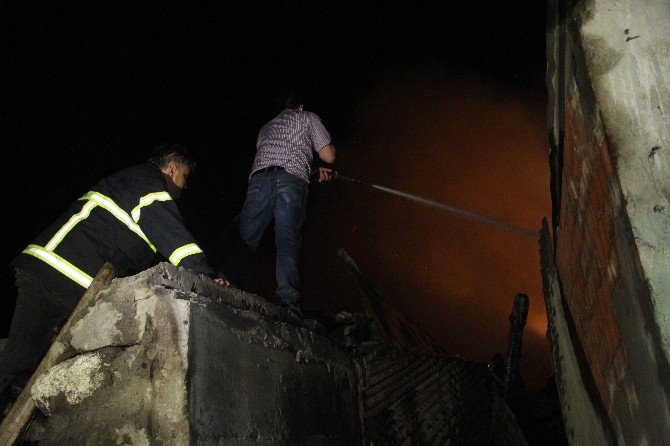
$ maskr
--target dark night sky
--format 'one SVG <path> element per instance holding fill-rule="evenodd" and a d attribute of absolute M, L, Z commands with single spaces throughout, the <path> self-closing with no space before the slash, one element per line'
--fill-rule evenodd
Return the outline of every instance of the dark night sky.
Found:
<path fill-rule="evenodd" d="M 65 6 L 55 3 L 3 2 L 0 26 L 3 30 L 1 104 L 5 196 L 2 262 L 8 264 L 40 230 L 99 179 L 125 166 L 140 163 L 160 140 L 180 141 L 192 149 L 200 164 L 181 206 L 187 223 L 214 263 L 225 250 L 224 230 L 241 208 L 258 130 L 272 115 L 274 95 L 287 88 L 300 89 L 307 98 L 306 108 L 319 114 L 338 146 L 340 169 L 362 179 L 429 197 L 535 229 L 550 211 L 545 129 L 544 2 L 526 0 L 513 2 L 368 2 L 221 2 L 211 7 L 166 6 L 165 2 L 99 2 Z M 511 300 L 516 291 L 531 294 L 531 317 L 524 368 L 531 382 L 542 382 L 549 372 L 536 243 L 338 182 L 311 187 L 304 247 L 304 307 L 317 310 L 360 310 L 357 289 L 334 255 L 338 247 L 346 248 L 388 300 L 434 335 L 449 350 L 475 360 L 488 360 L 496 350 L 504 353 Z M 273 290 L 271 238 L 262 245 L 255 268 L 264 279 L 249 287 L 267 297 Z M 6 334 L 15 295 L 11 271 L 2 273 L 3 308 L 0 335 Z"/>

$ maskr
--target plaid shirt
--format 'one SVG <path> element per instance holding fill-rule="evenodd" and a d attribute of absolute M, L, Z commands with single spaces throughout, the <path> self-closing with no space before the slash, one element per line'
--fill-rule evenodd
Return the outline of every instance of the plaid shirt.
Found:
<path fill-rule="evenodd" d="M 288 172 L 309 183 L 310 164 L 313 158 L 313 153 L 317 152 L 327 145 L 331 143 L 331 137 L 318 116 L 312 112 L 287 109 L 263 126 L 259 133 L 257 141 L 257 151 L 250 175 L 261 169 L 271 166 L 281 166 Z"/>

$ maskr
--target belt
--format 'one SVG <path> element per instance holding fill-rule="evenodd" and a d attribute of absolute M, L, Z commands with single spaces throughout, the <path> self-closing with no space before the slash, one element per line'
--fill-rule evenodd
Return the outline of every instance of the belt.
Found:
<path fill-rule="evenodd" d="M 269 166 L 267 167 L 256 171 L 251 175 L 253 176 L 260 173 L 272 172 L 281 171 L 285 170 L 285 168 L 281 166 Z"/>

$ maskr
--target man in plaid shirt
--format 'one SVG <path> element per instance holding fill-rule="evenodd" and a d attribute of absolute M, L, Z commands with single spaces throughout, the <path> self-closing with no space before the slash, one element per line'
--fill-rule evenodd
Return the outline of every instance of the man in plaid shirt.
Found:
<path fill-rule="evenodd" d="M 273 218 L 275 223 L 277 299 L 279 303 L 300 315 L 297 303 L 299 296 L 299 275 L 298 264 L 301 241 L 301 232 L 306 213 L 306 205 L 311 164 L 315 153 L 323 162 L 334 164 L 336 152 L 328 132 L 317 115 L 303 109 L 303 101 L 296 95 L 289 95 L 282 100 L 279 114 L 261 128 L 257 141 L 257 152 L 251 171 L 245 202 L 240 217 L 240 236 L 244 246 L 235 250 L 222 275 L 233 282 L 237 281 L 241 273 L 245 271 L 257 249 L 263 235 Z M 320 167 L 318 182 L 331 181 L 332 169 Z"/>

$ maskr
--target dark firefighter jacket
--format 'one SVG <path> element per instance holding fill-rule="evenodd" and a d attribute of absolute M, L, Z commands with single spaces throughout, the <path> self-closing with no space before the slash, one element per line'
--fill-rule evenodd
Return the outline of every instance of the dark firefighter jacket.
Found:
<path fill-rule="evenodd" d="M 157 252 L 176 266 L 182 266 L 196 273 L 214 274 L 203 252 L 185 226 L 178 208 L 168 192 L 167 185 L 162 173 L 156 166 L 145 164 L 124 169 L 104 179 L 72 205 L 70 209 L 44 231 L 12 262 L 13 266 L 32 272 L 56 290 L 73 297 L 74 302 L 80 297 L 104 263 L 110 260 L 119 276 L 137 273 L 153 265 Z"/>

